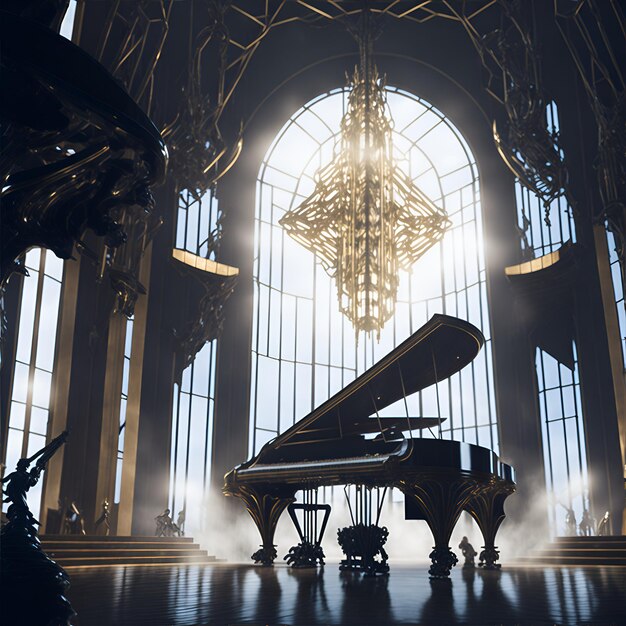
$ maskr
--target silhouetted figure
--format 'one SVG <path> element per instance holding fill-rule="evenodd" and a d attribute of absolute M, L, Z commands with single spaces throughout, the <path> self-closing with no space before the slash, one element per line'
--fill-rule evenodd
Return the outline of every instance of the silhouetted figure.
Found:
<path fill-rule="evenodd" d="M 62 534 L 71 534 L 75 535 L 78 534 L 85 535 L 84 522 L 82 515 L 75 501 L 72 501 L 70 505 L 66 509 L 63 522 Z"/>
<path fill-rule="evenodd" d="M 7 511 L 7 517 L 11 520 L 20 520 L 25 524 L 32 526 L 35 531 L 34 526 L 39 525 L 39 521 L 33 517 L 28 507 L 27 502 L 26 495 L 30 488 L 36 485 L 38 481 L 43 468 L 38 465 L 30 471 L 28 471 L 31 461 L 30 459 L 24 458 L 18 461 L 15 471 L 9 474 L 2 479 L 3 484 L 7 483 L 3 493 L 7 497 L 2 501 L 11 503 Z"/>
<path fill-rule="evenodd" d="M 580 536 L 591 536 L 593 533 L 593 528 L 594 524 L 593 519 L 587 509 L 584 509 L 579 526 Z"/>
<path fill-rule="evenodd" d="M 56 626 L 67 625 L 75 613 L 64 595 L 69 585 L 69 578 L 64 570 L 43 552 L 37 533 L 38 522 L 27 507 L 27 491 L 36 485 L 50 458 L 66 440 L 68 432 L 64 432 L 30 458 L 19 459 L 16 470 L 3 478 L 5 502 L 11 503 L 7 511 L 8 522 L 2 527 L 1 534 L 2 557 L 0 561 L 0 586 L 3 598 L 2 617 L 5 624 L 48 624 Z M 29 471 L 30 464 L 37 458 L 37 464 Z"/>
<path fill-rule="evenodd" d="M 185 536 L 184 527 L 186 519 L 186 510 L 184 507 L 179 513 L 177 519 L 176 525 L 178 532 L 178 536 Z"/>
<path fill-rule="evenodd" d="M 175 526 L 171 517 L 170 516 L 170 509 L 165 509 L 164 513 L 156 517 L 155 516 L 156 526 L 155 535 L 158 537 L 164 536 L 169 537 L 173 536 L 175 533 Z"/>
<path fill-rule="evenodd" d="M 606 511 L 604 515 L 598 524 L 596 531 L 596 536 L 608 536 L 610 533 L 609 529 L 610 515 L 609 511 Z"/>
<path fill-rule="evenodd" d="M 100 525 L 104 523 L 105 529 L 105 536 L 109 536 L 110 532 L 109 511 L 109 503 L 108 498 L 105 497 L 104 501 L 102 503 L 102 512 L 100 516 L 95 523 L 95 528 L 98 529 Z"/>
<path fill-rule="evenodd" d="M 475 558 L 477 555 L 477 553 L 473 547 L 469 542 L 467 537 L 463 536 L 461 543 L 459 545 L 459 549 L 460 549 L 465 560 L 463 567 L 465 569 L 470 569 L 475 568 Z"/>
<path fill-rule="evenodd" d="M 565 534 L 569 536 L 577 536 L 577 526 L 574 509 L 561 505 L 567 510 L 565 521 Z"/>

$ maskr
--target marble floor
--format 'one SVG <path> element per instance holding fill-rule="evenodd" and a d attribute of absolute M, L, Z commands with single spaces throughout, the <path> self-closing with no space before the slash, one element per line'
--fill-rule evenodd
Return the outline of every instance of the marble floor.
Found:
<path fill-rule="evenodd" d="M 214 565 L 190 566 L 86 568 L 70 570 L 72 584 L 68 596 L 78 614 L 72 623 L 76 626 L 255 625 L 289 625 L 348 624 L 371 625 L 406 624 L 616 624 L 626 624 L 626 567 L 549 568 L 533 567 L 508 567 L 499 572 L 454 568 L 450 581 L 429 581 L 426 565 L 394 564 L 389 577 L 365 578 L 357 574 L 339 572 L 337 564 L 328 563 L 323 570 L 293 570 L 282 564 L 270 569 L 241 564 L 220 563 Z"/>

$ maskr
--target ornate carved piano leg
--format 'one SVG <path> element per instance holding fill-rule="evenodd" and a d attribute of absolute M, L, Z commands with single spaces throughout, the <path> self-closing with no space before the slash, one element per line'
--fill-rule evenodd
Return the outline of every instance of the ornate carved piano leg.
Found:
<path fill-rule="evenodd" d="M 257 489 L 241 485 L 234 495 L 241 498 L 246 505 L 248 512 L 254 521 L 260 533 L 262 541 L 261 547 L 251 557 L 255 563 L 260 563 L 264 566 L 272 566 L 277 554 L 273 541 L 277 523 L 282 513 L 295 499 L 293 490 L 275 489 L 270 488 L 264 489 L 262 487 Z"/>
<path fill-rule="evenodd" d="M 479 557 L 479 567 L 486 569 L 499 569 L 502 565 L 495 563 L 499 558 L 499 552 L 495 544 L 495 537 L 500 526 L 505 517 L 504 508 L 504 501 L 514 490 L 513 485 L 490 485 L 469 501 L 466 509 L 478 524 L 484 539 L 484 545 Z"/>
<path fill-rule="evenodd" d="M 397 486 L 418 505 L 433 535 L 435 543 L 433 550 L 429 556 L 432 562 L 429 572 L 431 579 L 444 579 L 449 577 L 451 569 L 455 566 L 458 561 L 456 554 L 452 552 L 449 546 L 450 537 L 461 513 L 476 491 L 476 486 L 474 481 L 449 479 L 440 476 L 430 478 L 418 479 L 414 482 L 403 482 Z"/>

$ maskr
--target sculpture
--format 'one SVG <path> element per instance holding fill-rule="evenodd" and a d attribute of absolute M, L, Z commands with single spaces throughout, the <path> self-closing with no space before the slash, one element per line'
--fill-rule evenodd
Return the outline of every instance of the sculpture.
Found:
<path fill-rule="evenodd" d="M 176 525 L 179 537 L 185 535 L 184 531 L 184 527 L 186 519 L 186 508 L 183 508 L 179 513 L 177 519 Z"/>
<path fill-rule="evenodd" d="M 565 521 L 565 534 L 571 536 L 577 536 L 577 526 L 574 509 L 561 505 L 567 510 Z"/>
<path fill-rule="evenodd" d="M 164 513 L 155 517 L 156 524 L 155 535 L 157 537 L 163 537 L 161 536 L 169 537 L 173 536 L 176 532 L 176 528 L 170 515 L 170 509 L 165 509 Z"/>
<path fill-rule="evenodd" d="M 463 567 L 465 569 L 470 569 L 475 567 L 475 560 L 474 560 L 477 555 L 477 553 L 473 547 L 469 542 L 467 537 L 463 536 L 461 543 L 459 545 L 459 549 L 461 549 L 462 554 L 465 559 Z"/>
<path fill-rule="evenodd" d="M 38 522 L 32 514 L 27 504 L 27 493 L 38 481 L 49 460 L 66 440 L 69 432 L 65 431 L 46 446 L 29 458 L 19 459 L 16 470 L 3 478 L 5 501 L 11 503 L 7 511 L 8 523 L 1 528 L 2 556 L 0 570 L 0 583 L 5 601 L 3 605 L 3 616 L 9 624 L 46 624 L 50 626 L 68 626 L 71 618 L 75 613 L 64 594 L 69 586 L 69 577 L 63 569 L 43 552 L 37 533 Z M 29 466 L 36 459 L 35 467 L 29 471 Z"/>
<path fill-rule="evenodd" d="M 610 514 L 607 510 L 604 515 L 599 522 L 596 531 L 596 536 L 608 536 L 610 533 L 609 524 L 610 518 Z"/>
<path fill-rule="evenodd" d="M 593 533 L 594 521 L 587 509 L 584 509 L 581 520 L 579 524 L 579 530 L 581 536 L 591 536 Z"/>
<path fill-rule="evenodd" d="M 102 512 L 100 516 L 95 523 L 96 530 L 103 522 L 105 526 L 105 536 L 109 536 L 110 532 L 109 513 L 109 502 L 106 496 L 102 503 Z"/>
<path fill-rule="evenodd" d="M 78 534 L 85 535 L 84 522 L 83 517 L 75 501 L 72 501 L 70 505 L 66 509 L 63 521 L 63 527 L 62 534 Z"/>

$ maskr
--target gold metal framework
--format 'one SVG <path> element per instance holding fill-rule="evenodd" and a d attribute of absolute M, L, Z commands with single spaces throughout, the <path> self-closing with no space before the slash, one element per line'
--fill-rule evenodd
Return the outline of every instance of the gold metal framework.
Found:
<path fill-rule="evenodd" d="M 437 207 L 393 161 L 392 122 L 387 112 L 384 83 L 366 55 L 361 55 L 361 67 L 356 69 L 350 85 L 347 114 L 343 117 L 333 160 L 316 173 L 316 185 L 313 194 L 298 207 L 286 213 L 279 222 L 293 239 L 317 256 L 330 276 L 335 278 L 340 309 L 352 322 L 356 333 L 376 331 L 378 338 L 385 323 L 394 315 L 400 270 L 408 271 L 423 254 L 440 240 L 451 223 L 443 209 Z"/>

